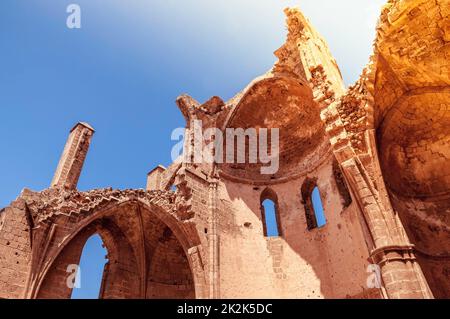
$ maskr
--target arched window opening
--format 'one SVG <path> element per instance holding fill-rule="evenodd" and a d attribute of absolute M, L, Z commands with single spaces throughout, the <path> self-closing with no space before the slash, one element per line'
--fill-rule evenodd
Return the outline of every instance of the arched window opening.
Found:
<path fill-rule="evenodd" d="M 326 223 L 326 219 L 319 189 L 316 185 L 312 193 L 312 204 L 315 216 L 316 223 L 316 227 L 319 228 L 323 227 Z"/>
<path fill-rule="evenodd" d="M 340 165 L 336 159 L 336 157 L 333 161 L 333 172 L 336 184 L 341 197 L 342 204 L 344 209 L 350 206 L 352 202 L 352 199 L 343 174 Z"/>
<path fill-rule="evenodd" d="M 101 237 L 97 234 L 95 234 L 88 239 L 83 249 L 79 264 L 79 268 L 71 270 L 73 271 L 77 270 L 78 271 L 76 280 L 74 277 L 74 284 L 72 292 L 71 299 L 99 299 L 101 287 L 102 284 L 105 265 L 108 261 L 106 257 L 107 255 L 107 251 L 103 244 Z"/>
<path fill-rule="evenodd" d="M 317 186 L 317 178 L 306 178 L 302 186 L 301 192 L 302 196 L 302 202 L 304 205 L 305 212 L 308 231 L 325 226 L 326 220 L 322 201 L 319 188 Z"/>
<path fill-rule="evenodd" d="M 264 235 L 267 237 L 278 237 L 282 235 L 281 230 L 279 214 L 278 207 L 278 203 L 276 194 L 271 190 L 266 189 L 262 194 L 261 199 L 261 213 L 264 229 Z"/>
<path fill-rule="evenodd" d="M 277 237 L 279 236 L 278 225 L 275 210 L 276 210 L 274 202 L 268 199 L 263 202 L 264 217 L 265 225 L 265 236 L 270 237 Z"/>

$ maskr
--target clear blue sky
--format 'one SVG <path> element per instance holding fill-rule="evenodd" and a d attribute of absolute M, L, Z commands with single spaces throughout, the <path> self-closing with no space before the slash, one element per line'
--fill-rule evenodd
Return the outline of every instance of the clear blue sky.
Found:
<path fill-rule="evenodd" d="M 106 257 L 107 255 L 107 251 L 103 246 L 103 241 L 99 235 L 94 235 L 88 239 L 82 253 L 77 275 L 78 277 L 76 283 L 80 285 L 72 290 L 72 299 L 98 299 L 105 265 L 108 261 Z"/>
<path fill-rule="evenodd" d="M 266 0 L 69 0 L 0 0 L 0 151 L 0 208 L 7 205 L 26 187 L 36 190 L 48 188 L 70 129 L 78 121 L 87 121 L 97 130 L 79 184 L 81 190 L 103 187 L 126 188 L 141 188 L 145 187 L 146 173 L 158 164 L 170 164 L 170 151 L 174 143 L 169 139 L 173 129 L 184 126 L 184 121 L 174 102 L 178 94 L 187 93 L 202 102 L 215 94 L 229 100 L 255 77 L 267 71 L 276 62 L 272 53 L 284 43 L 286 34 L 283 7 L 299 5 L 328 41 L 332 51 L 338 61 L 347 84 L 351 84 L 357 79 L 371 52 L 375 23 L 384 0 L 302 0 L 294 1 Z M 66 7 L 72 3 L 80 4 L 82 11 L 82 29 L 72 31 L 66 27 Z"/>

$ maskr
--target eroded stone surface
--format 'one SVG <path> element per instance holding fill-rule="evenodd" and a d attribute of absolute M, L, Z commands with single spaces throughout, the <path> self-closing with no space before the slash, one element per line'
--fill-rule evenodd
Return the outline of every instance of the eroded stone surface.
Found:
<path fill-rule="evenodd" d="M 244 90 L 227 102 L 215 96 L 203 104 L 186 95 L 178 97 L 177 103 L 186 120 L 188 131 L 185 151 L 188 158 L 193 156 L 192 121 L 201 120 L 205 128 L 280 128 L 280 170 L 269 176 L 260 174 L 261 164 L 175 163 L 167 168 L 160 166 L 148 173 L 147 190 L 122 190 L 102 189 L 79 193 L 76 186 L 93 131 L 86 123 L 79 123 L 71 133 L 50 189 L 39 192 L 24 190 L 18 198 L 0 213 L 0 298 L 69 298 L 72 290 L 66 286 L 68 264 L 78 264 L 84 243 L 93 234 L 100 234 L 108 251 L 100 298 L 450 298 L 450 217 L 449 60 L 449 0 L 390 0 L 382 10 L 372 57 L 359 80 L 346 90 L 339 69 L 324 40 L 297 9 L 287 9 L 287 42 L 275 53 L 279 60 L 269 72 L 251 82 Z M 280 237 L 268 237 L 262 202 L 266 200 L 274 201 Z M 327 222 L 323 228 L 316 228 L 310 192 L 319 187 Z M 369 269 L 380 269 L 381 287 L 368 286 Z"/>

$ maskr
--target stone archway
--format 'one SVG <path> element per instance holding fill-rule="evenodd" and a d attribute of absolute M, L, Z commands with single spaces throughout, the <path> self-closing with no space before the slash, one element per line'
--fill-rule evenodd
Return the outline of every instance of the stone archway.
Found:
<path fill-rule="evenodd" d="M 194 223 L 178 220 L 175 207 L 164 205 L 155 205 L 152 198 L 149 193 L 134 191 L 141 196 L 132 198 L 128 196 L 116 197 L 91 205 L 88 212 L 78 206 L 78 213 L 53 215 L 50 219 L 52 225 L 64 225 L 64 227 L 57 226 L 56 231 L 49 243 L 42 265 L 31 293 L 31 298 L 70 298 L 72 289 L 67 286 L 67 280 L 70 275 L 66 270 L 69 265 L 79 263 L 82 250 L 87 239 L 94 234 L 100 235 L 108 252 L 109 262 L 105 265 L 100 298 L 170 298 L 179 299 L 202 298 L 205 294 L 205 282 L 200 243 Z M 165 202 L 163 194 L 151 194 L 159 196 L 159 202 L 174 203 L 171 199 Z"/>
<path fill-rule="evenodd" d="M 374 127 L 377 133 L 376 139 L 382 173 L 393 207 L 398 214 L 410 241 L 415 247 L 415 254 L 435 298 L 450 298 L 450 168 L 449 164 L 450 156 L 450 114 L 448 104 L 450 97 L 450 79 L 446 68 L 448 64 L 449 46 L 442 23 L 445 19 L 441 11 L 447 1 L 421 1 L 392 1 L 388 10 L 383 11 L 380 21 L 379 33 L 375 43 L 375 57 L 373 67 Z M 435 29 L 439 32 L 428 32 Z"/>
<path fill-rule="evenodd" d="M 63 248 L 54 260 L 44 277 L 37 295 L 37 299 L 69 299 L 72 293 L 72 289 L 70 285 L 72 264 L 78 267 L 80 260 L 83 248 L 86 242 L 92 235 L 97 234 L 101 237 L 108 252 L 109 261 L 105 266 L 102 282 L 102 286 L 99 298 L 139 298 L 139 281 L 140 281 L 137 261 L 130 243 L 124 234 L 116 224 L 111 220 L 107 218 L 102 218 L 96 220 L 78 232 Z M 81 283 L 83 286 L 83 270 L 81 268 Z"/>

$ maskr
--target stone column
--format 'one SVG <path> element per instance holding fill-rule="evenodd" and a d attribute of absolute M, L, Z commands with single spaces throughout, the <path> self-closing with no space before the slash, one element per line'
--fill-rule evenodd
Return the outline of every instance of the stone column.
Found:
<path fill-rule="evenodd" d="M 77 185 L 82 169 L 89 147 L 91 139 L 95 131 L 88 123 L 77 123 L 71 131 L 53 179 L 50 187 L 70 189 L 76 189 Z"/>
<path fill-rule="evenodd" d="M 341 165 L 342 169 L 357 202 L 361 210 L 372 237 L 373 247 L 370 253 L 372 261 L 380 267 L 383 284 L 388 298 L 412 298 L 417 299 L 433 297 L 421 269 L 416 260 L 414 253 L 414 246 L 410 244 L 399 219 L 389 203 L 385 203 L 380 199 L 386 196 L 383 185 L 378 184 L 378 189 L 372 184 L 371 179 L 363 166 L 356 157 L 345 160 Z M 373 160 L 378 160 L 375 152 Z M 382 174 L 378 170 L 373 168 L 377 173 Z"/>

